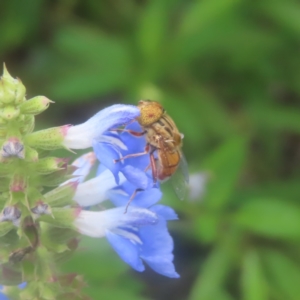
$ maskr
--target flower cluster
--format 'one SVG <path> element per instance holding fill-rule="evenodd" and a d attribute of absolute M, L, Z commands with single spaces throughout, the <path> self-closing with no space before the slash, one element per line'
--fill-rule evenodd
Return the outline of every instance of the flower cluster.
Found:
<path fill-rule="evenodd" d="M 78 287 L 83 286 L 81 276 L 59 275 L 56 269 L 56 263 L 70 256 L 76 249 L 81 234 L 96 238 L 106 237 L 112 247 L 124 261 L 134 269 L 141 272 L 145 269 L 144 262 L 158 273 L 173 278 L 179 277 L 173 265 L 173 241 L 167 229 L 167 221 L 177 219 L 175 212 L 169 207 L 157 204 L 162 195 L 158 183 L 153 187 L 153 179 L 149 170 L 149 154 L 124 160 L 117 160 L 129 154 L 143 152 L 145 147 L 145 139 L 134 137 L 129 132 L 117 129 L 125 125 L 132 130 L 141 131 L 139 124 L 135 121 L 141 111 L 134 105 L 114 105 L 100 111 L 86 122 L 76 126 L 67 125 L 33 132 L 35 120 L 34 116 L 44 111 L 52 101 L 43 96 L 26 100 L 24 87 L 20 80 L 12 78 L 5 68 L 0 83 L 0 210 L 0 276 L 0 284 L 7 286 L 16 286 L 24 282 L 28 283 L 21 293 L 18 288 L 5 287 L 5 293 L 17 299 L 35 298 L 42 295 L 52 299 L 60 297 L 72 297 L 73 293 L 78 296 Z M 92 148 L 93 152 L 87 153 L 68 165 L 68 159 L 49 156 L 51 151 L 59 148 L 72 149 L 85 149 Z M 109 200 L 115 207 L 99 211 L 99 203 Z M 91 170 L 97 164 L 96 176 L 86 180 Z M 76 284 L 76 291 L 69 288 Z"/>
<path fill-rule="evenodd" d="M 150 175 L 144 172 L 150 161 L 147 155 L 130 159 L 114 164 L 113 161 L 129 153 L 135 153 L 144 149 L 145 145 L 145 138 L 136 138 L 126 132 L 119 134 L 106 131 L 100 140 L 94 140 L 93 144 L 94 152 L 101 163 L 98 168 L 96 177 L 78 185 L 77 190 L 73 199 L 82 207 L 75 221 L 75 225 L 82 234 L 94 237 L 106 237 L 111 245 L 124 261 L 137 271 L 143 271 L 145 268 L 142 261 L 146 262 L 152 269 L 161 274 L 170 277 L 179 277 L 174 268 L 173 262 L 173 241 L 167 230 L 167 221 L 178 218 L 171 208 L 156 204 L 160 199 L 162 194 L 158 187 L 153 187 L 153 180 Z M 84 210 L 85 207 L 101 203 L 109 198 L 117 208 L 100 211 Z M 82 167 L 86 169 L 85 165 L 91 153 L 80 158 Z M 129 199 L 138 188 L 139 190 L 127 209 Z M 128 106 L 122 106 L 122 114 L 126 113 Z M 134 123 L 129 126 L 139 130 L 138 124 Z M 110 119 L 109 112 L 105 119 Z M 76 165 L 80 166 L 77 160 Z"/>

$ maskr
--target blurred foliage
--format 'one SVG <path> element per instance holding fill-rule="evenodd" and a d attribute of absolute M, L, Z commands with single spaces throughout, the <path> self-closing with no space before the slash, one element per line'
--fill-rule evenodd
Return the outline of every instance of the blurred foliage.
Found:
<path fill-rule="evenodd" d="M 185 136 L 184 150 L 191 172 L 207 172 L 208 180 L 204 196 L 195 200 L 178 201 L 167 187 L 163 202 L 175 207 L 182 220 L 173 224 L 172 233 L 175 237 L 175 263 L 181 276 L 179 280 L 166 279 L 150 271 L 140 275 L 132 271 L 128 277 L 128 269 L 112 250 L 105 246 L 105 240 L 83 241 L 82 251 L 65 267 L 84 274 L 88 284 L 87 291 L 94 299 L 126 299 L 255 300 L 297 300 L 300 296 L 300 187 L 300 54 L 300 3 L 294 0 L 265 0 L 259 1 L 217 0 L 186 1 L 182 0 L 114 0 L 108 1 L 80 0 L 11 0 L 0 2 L 0 61 L 5 61 L 11 74 L 22 78 L 28 88 L 28 96 L 42 94 L 57 102 L 42 121 L 48 124 L 80 123 L 106 105 L 117 102 L 134 103 L 143 98 L 160 100 Z"/>

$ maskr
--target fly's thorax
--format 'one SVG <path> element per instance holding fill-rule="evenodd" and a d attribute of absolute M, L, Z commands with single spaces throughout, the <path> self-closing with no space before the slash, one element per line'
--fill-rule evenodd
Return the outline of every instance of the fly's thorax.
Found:
<path fill-rule="evenodd" d="M 140 100 L 138 104 L 138 107 L 140 111 L 140 115 L 137 119 L 137 120 L 142 127 L 146 127 L 158 121 L 164 114 L 164 109 L 161 105 L 161 104 L 155 101 L 145 100 Z"/>
<path fill-rule="evenodd" d="M 147 133 L 146 135 L 146 139 L 147 143 L 151 145 L 155 148 L 157 149 L 161 148 L 161 145 L 162 137 L 160 133 L 156 131 L 154 126 L 150 126 L 146 128 Z"/>

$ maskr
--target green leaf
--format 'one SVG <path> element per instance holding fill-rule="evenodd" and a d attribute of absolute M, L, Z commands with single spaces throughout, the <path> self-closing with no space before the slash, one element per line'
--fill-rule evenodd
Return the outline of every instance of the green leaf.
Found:
<path fill-rule="evenodd" d="M 207 188 L 207 194 L 205 198 L 207 206 L 211 208 L 222 208 L 230 201 L 230 197 L 234 190 L 238 182 L 238 179 L 245 161 L 247 149 L 247 140 L 243 137 L 236 137 L 238 138 L 233 138 L 227 141 L 211 154 L 203 164 L 202 169 L 209 172 L 212 175 Z"/>
<path fill-rule="evenodd" d="M 290 300 L 299 300 L 300 290 L 300 284 L 299 286 L 300 278 L 300 266 L 293 261 L 289 258 L 280 252 L 269 249 L 268 251 L 263 251 L 263 257 L 265 264 L 265 268 L 269 275 L 270 281 L 273 285 L 275 290 L 277 289 L 282 292 L 285 296 L 281 299 Z"/>
<path fill-rule="evenodd" d="M 293 132 L 300 133 L 300 121 L 299 114 L 300 116 L 300 111 L 293 108 L 275 107 L 256 106 L 249 109 L 249 114 L 252 119 L 252 123 L 259 127 L 266 128 L 274 130 L 289 130 Z"/>
<path fill-rule="evenodd" d="M 13 47 L 19 47 L 23 42 L 28 43 L 32 41 L 32 39 L 40 28 L 39 23 L 41 19 L 42 14 L 41 13 L 43 5 L 42 1 L 38 0 L 31 0 L 30 3 L 25 1 L 21 2 L 17 0 L 12 0 L 8 1 L 1 1 L 0 16 L 1 39 L 0 40 L 0 53 L 2 54 L 4 51 L 13 49 Z"/>
<path fill-rule="evenodd" d="M 61 55 L 61 63 L 57 64 L 57 61 L 53 61 L 59 76 L 53 77 L 50 84 L 48 93 L 54 98 L 75 100 L 84 98 L 84 99 L 102 95 L 106 93 L 120 89 L 130 79 L 129 56 L 126 44 L 121 40 L 106 35 L 102 32 L 95 29 L 76 25 L 71 25 L 60 28 L 54 40 L 54 46 Z"/>
<path fill-rule="evenodd" d="M 197 300 L 201 299 L 210 300 L 215 300 L 220 290 L 221 290 L 225 280 L 231 267 L 232 261 L 232 254 L 229 245 L 221 245 L 214 250 L 206 260 L 193 286 L 189 300 Z"/>
<path fill-rule="evenodd" d="M 292 239 L 296 239 L 300 238 L 300 207 L 289 202 L 281 201 L 277 199 L 257 198 L 250 201 L 241 206 L 237 213 L 234 214 L 233 218 L 233 222 L 239 226 L 254 233 L 270 238 Z"/>
<path fill-rule="evenodd" d="M 147 68 L 158 68 L 154 71 L 160 71 L 161 65 L 164 62 L 165 58 L 163 55 L 163 51 L 167 51 L 168 47 L 167 33 L 170 10 L 170 1 L 153 0 L 148 3 L 144 10 L 141 14 L 139 18 L 139 23 L 137 26 L 136 35 L 138 47 L 143 59 L 143 63 L 145 64 Z"/>
<path fill-rule="evenodd" d="M 192 231 L 195 235 L 195 237 L 199 239 L 202 242 L 207 243 L 211 243 L 215 241 L 217 239 L 219 231 L 219 227 L 221 220 L 221 215 L 217 213 L 204 211 L 201 215 L 193 220 L 193 231 Z"/>
<path fill-rule="evenodd" d="M 259 6 L 267 15 L 272 17 L 277 24 L 283 28 L 284 28 L 290 32 L 294 32 L 297 36 L 300 32 L 300 7 L 299 2 L 295 1 L 275 1 L 262 1 Z"/>
<path fill-rule="evenodd" d="M 229 9 L 234 5 L 240 1 L 234 0 L 205 0 L 203 1 L 194 1 L 185 14 L 181 24 L 179 34 L 187 35 L 193 33 L 199 29 L 199 28 L 203 29 L 208 24 L 217 20 L 220 15 Z"/>
<path fill-rule="evenodd" d="M 207 0 L 203 1 L 194 1 L 188 8 L 183 18 L 179 28 L 179 32 L 177 36 L 173 47 L 175 48 L 173 58 L 177 62 L 183 62 L 189 60 L 194 57 L 197 57 L 201 49 L 215 40 L 215 36 L 214 33 L 215 27 L 223 29 L 223 17 L 230 14 L 235 5 L 240 1 L 237 0 Z"/>
<path fill-rule="evenodd" d="M 241 283 L 242 283 L 242 291 L 244 300 L 264 300 L 268 299 L 266 281 L 264 277 L 263 271 L 258 253 L 254 250 L 250 249 L 246 253 L 243 259 Z"/>

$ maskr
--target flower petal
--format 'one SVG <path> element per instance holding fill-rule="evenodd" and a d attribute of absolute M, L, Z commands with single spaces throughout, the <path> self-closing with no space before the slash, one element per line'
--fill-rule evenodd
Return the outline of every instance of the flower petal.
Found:
<path fill-rule="evenodd" d="M 113 175 L 108 169 L 96 177 L 78 185 L 76 192 L 73 198 L 73 200 L 77 202 L 80 206 L 85 207 L 97 204 L 102 202 L 108 199 L 107 194 L 106 196 L 107 191 L 117 186 Z M 120 178 L 120 183 L 125 182 L 125 178 L 121 173 Z"/>
<path fill-rule="evenodd" d="M 120 207 L 116 208 L 110 209 L 103 211 L 93 211 L 81 210 L 78 215 L 74 222 L 75 227 L 77 228 L 80 233 L 93 237 L 101 237 L 105 236 L 105 230 L 116 231 L 123 229 L 124 231 L 127 229 L 131 229 L 137 226 L 153 225 L 157 223 L 158 219 L 157 215 L 148 209 L 129 207 L 127 213 L 124 215 L 125 207 Z"/>
<path fill-rule="evenodd" d="M 134 269 L 137 271 L 141 272 L 145 270 L 145 268 L 138 254 L 138 245 L 132 243 L 132 242 L 125 238 L 119 235 L 113 233 L 109 231 L 106 231 L 106 236 L 109 242 L 113 248 L 121 258 L 123 260 L 128 264 Z"/>
<path fill-rule="evenodd" d="M 71 127 L 68 131 L 64 139 L 64 145 L 69 148 L 74 149 L 84 149 L 92 146 L 92 141 L 100 139 L 104 132 L 115 127 L 128 123 L 139 116 L 140 112 L 136 106 L 128 105 L 117 104 L 106 108 L 102 110 L 88 120 L 84 123 L 76 126 Z"/>
<path fill-rule="evenodd" d="M 156 205 L 152 207 L 151 206 L 151 211 L 155 212 L 158 215 L 162 217 L 166 220 L 177 220 L 178 218 L 178 217 L 174 210 L 170 207 L 163 205 Z"/>
<path fill-rule="evenodd" d="M 114 160 L 120 158 L 121 155 L 118 149 L 111 144 L 94 141 L 93 144 L 93 148 L 97 157 L 97 158 L 101 163 L 104 166 L 112 172 L 115 178 L 116 183 L 119 184 L 119 177 L 118 175 L 121 168 L 121 162 L 119 163 L 114 163 Z"/>
<path fill-rule="evenodd" d="M 130 165 L 128 165 L 123 168 L 122 169 L 121 171 L 128 181 L 138 188 L 144 189 L 144 190 L 149 188 L 153 186 L 153 180 L 143 171 Z"/>
<path fill-rule="evenodd" d="M 163 217 L 160 217 L 158 223 L 154 226 L 149 226 L 141 227 L 139 233 L 140 239 L 144 242 L 141 246 L 141 252 L 140 257 L 156 272 L 169 277 L 174 278 L 178 278 L 179 274 L 175 270 L 173 263 L 173 241 L 168 231 L 166 222 Z M 168 211 L 168 207 L 161 207 L 156 208 L 163 214 L 170 214 L 170 211 Z"/>
<path fill-rule="evenodd" d="M 94 165 L 96 161 L 96 157 L 94 153 L 95 152 L 90 152 L 81 156 L 75 160 L 72 164 L 74 166 L 78 168 L 78 169 L 74 171 L 72 175 L 75 176 L 74 178 L 70 179 L 63 183 L 64 184 L 68 183 L 69 182 L 75 182 L 75 181 L 79 183 L 83 182 L 87 175 L 88 176 L 89 174 L 91 169 Z"/>
<path fill-rule="evenodd" d="M 130 206 L 136 206 L 146 208 L 150 207 L 159 201 L 162 195 L 162 193 L 159 189 L 155 188 L 153 188 L 145 191 L 141 191 L 137 193 L 133 200 L 131 201 Z M 109 190 L 107 195 L 112 203 L 116 206 L 126 206 L 132 194 L 128 194 L 122 189 L 117 189 L 119 188 L 115 189 Z"/>

